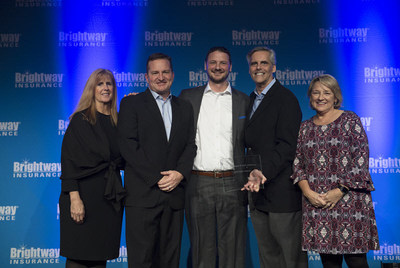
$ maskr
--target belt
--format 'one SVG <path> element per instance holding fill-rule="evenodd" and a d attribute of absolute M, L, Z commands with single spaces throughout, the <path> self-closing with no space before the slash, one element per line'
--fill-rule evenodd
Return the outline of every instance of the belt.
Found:
<path fill-rule="evenodd" d="M 207 176 L 217 178 L 229 177 L 233 177 L 234 173 L 232 170 L 224 171 L 202 171 L 192 170 L 192 172 L 191 173 L 196 175 Z"/>

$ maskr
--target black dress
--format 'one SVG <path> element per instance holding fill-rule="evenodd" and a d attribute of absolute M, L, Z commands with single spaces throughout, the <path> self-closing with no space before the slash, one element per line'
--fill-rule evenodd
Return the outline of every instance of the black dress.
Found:
<path fill-rule="evenodd" d="M 74 115 L 65 134 L 62 146 L 61 161 L 62 173 L 61 178 L 62 184 L 59 202 L 60 210 L 60 254 L 65 257 L 77 260 L 107 260 L 117 258 L 119 253 L 123 210 L 121 206 L 121 200 L 124 194 L 120 177 L 118 163 L 120 159 L 117 141 L 116 127 L 112 125 L 109 116 L 97 112 L 97 120 L 95 125 L 91 125 L 85 118 L 84 111 Z M 85 218 L 82 224 L 75 223 L 70 216 L 70 201 L 69 192 L 79 190 L 85 209 Z"/>

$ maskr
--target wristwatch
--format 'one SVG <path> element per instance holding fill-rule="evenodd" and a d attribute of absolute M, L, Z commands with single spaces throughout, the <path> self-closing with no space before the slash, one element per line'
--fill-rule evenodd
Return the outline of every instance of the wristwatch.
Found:
<path fill-rule="evenodd" d="M 338 185 L 337 189 L 338 188 L 345 196 L 349 191 L 349 189 L 348 188 L 343 186 L 344 185 Z"/>

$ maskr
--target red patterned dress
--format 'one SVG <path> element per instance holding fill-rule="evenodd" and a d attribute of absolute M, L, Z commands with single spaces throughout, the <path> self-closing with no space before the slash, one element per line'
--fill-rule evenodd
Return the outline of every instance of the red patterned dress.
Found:
<path fill-rule="evenodd" d="M 350 111 L 344 111 L 335 121 L 327 125 L 315 125 L 311 119 L 302 122 L 299 133 L 296 157 L 294 161 L 292 178 L 295 184 L 301 180 L 307 180 L 311 189 L 318 193 L 323 193 L 335 188 L 340 184 L 347 186 L 350 190 L 336 205 L 333 209 L 315 208 L 303 195 L 303 231 L 302 246 L 304 250 L 327 254 L 343 254 L 362 253 L 379 249 L 378 235 L 371 194 L 374 188 L 369 171 L 369 150 L 367 137 L 359 118 L 356 114 Z"/>

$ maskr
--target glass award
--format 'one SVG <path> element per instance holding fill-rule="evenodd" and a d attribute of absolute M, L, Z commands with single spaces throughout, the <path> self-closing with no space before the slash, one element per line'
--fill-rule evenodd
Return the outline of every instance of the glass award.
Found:
<path fill-rule="evenodd" d="M 223 184 L 224 192 L 228 192 L 241 190 L 246 183 L 248 182 L 251 171 L 255 169 L 262 171 L 261 160 L 260 155 L 248 155 L 246 156 L 238 156 L 234 157 L 233 176 L 228 178 L 224 178 Z M 232 170 L 232 162 L 224 159 L 221 162 L 221 166 L 222 170 Z M 263 184 L 260 184 L 260 189 L 263 189 Z M 228 168 L 229 163 L 231 168 Z"/>

